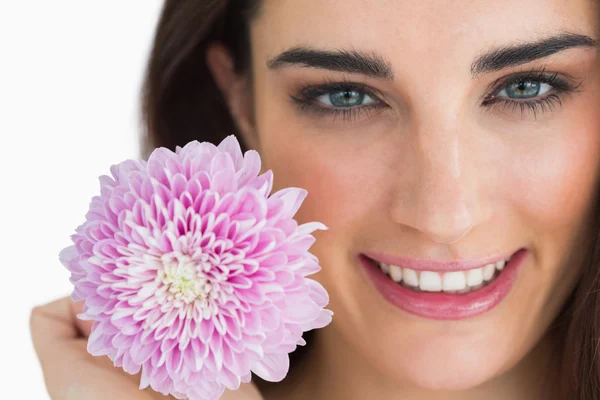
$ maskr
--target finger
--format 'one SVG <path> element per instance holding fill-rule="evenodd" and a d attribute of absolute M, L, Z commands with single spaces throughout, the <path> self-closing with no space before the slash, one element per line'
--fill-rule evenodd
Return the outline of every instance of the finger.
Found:
<path fill-rule="evenodd" d="M 39 357 L 43 359 L 47 358 L 48 354 L 57 343 L 67 340 L 72 340 L 78 337 L 78 332 L 76 327 L 73 322 L 70 307 L 70 300 L 66 297 L 54 301 L 44 305 L 35 307 L 31 312 L 30 319 L 30 328 L 34 347 Z"/>
<path fill-rule="evenodd" d="M 35 308 L 31 311 L 30 320 L 30 330 L 34 348 L 38 356 L 44 375 L 45 382 L 49 393 L 52 398 L 65 398 L 65 393 L 70 382 L 62 371 L 72 369 L 74 354 L 85 354 L 86 342 L 82 339 L 78 339 L 79 334 L 76 327 L 73 323 L 68 298 L 62 298 Z"/>
<path fill-rule="evenodd" d="M 83 311 L 83 302 L 73 303 L 69 297 L 64 297 L 44 305 L 35 307 L 31 312 L 30 323 L 31 335 L 34 347 L 44 373 L 45 383 L 52 398 L 60 399 L 77 391 L 96 387 L 95 382 L 90 382 L 90 378 L 94 381 L 112 381 L 113 385 L 112 389 L 121 390 L 121 394 L 132 390 L 131 395 L 144 393 L 153 395 L 153 398 L 168 399 L 174 399 L 170 396 L 163 396 L 148 389 L 139 392 L 140 374 L 131 375 L 116 367 L 108 357 L 93 357 L 87 351 L 87 339 L 82 337 L 81 334 L 89 335 L 92 323 L 80 320 L 75 316 Z M 250 400 L 263 400 L 255 386 L 251 384 L 242 384 L 239 390 L 233 392 L 227 391 L 221 399 Z M 106 391 L 107 387 L 99 386 L 97 390 Z M 123 378 L 129 383 L 124 386 L 125 382 Z M 130 386 L 132 382 L 136 386 Z"/>
<path fill-rule="evenodd" d="M 80 303 L 75 307 L 69 297 L 64 297 L 43 305 L 35 307 L 31 312 L 30 323 L 31 338 L 42 367 L 45 370 L 55 369 L 54 367 L 63 362 L 67 368 L 68 363 L 75 363 L 92 357 L 87 351 L 87 338 L 82 336 L 82 331 L 89 334 L 90 326 L 84 323 L 89 321 L 81 321 L 75 316 L 77 312 L 76 307 L 81 307 Z M 107 363 L 102 357 L 93 357 L 97 363 Z"/>
<path fill-rule="evenodd" d="M 32 341 L 43 371 L 46 385 L 52 398 L 60 399 L 65 397 L 69 390 L 75 390 L 78 384 L 90 385 L 90 380 L 112 377 L 108 382 L 119 383 L 138 391 L 139 381 L 139 376 L 131 375 L 116 367 L 108 357 L 93 357 L 87 351 L 87 339 L 82 337 L 76 324 L 77 319 L 75 315 L 81 305 L 73 305 L 70 299 L 65 297 L 35 308 L 31 311 L 30 324 Z M 86 329 L 84 324 L 81 329 Z M 117 385 L 119 389 L 124 389 Z"/>
<path fill-rule="evenodd" d="M 76 362 L 90 360 L 100 366 L 108 367 L 114 365 L 107 357 L 93 357 L 87 351 L 87 338 L 80 335 L 90 333 L 92 322 L 79 320 L 76 316 L 82 309 L 82 302 L 73 303 L 67 296 L 44 305 L 36 307 L 31 312 L 30 324 L 33 343 L 43 368 L 48 361 L 54 365 L 58 362 Z"/>
<path fill-rule="evenodd" d="M 90 335 L 93 323 L 93 321 L 83 320 L 79 319 L 76 315 L 83 313 L 83 307 L 84 301 L 74 302 L 69 301 L 69 305 L 70 303 L 71 318 L 74 322 L 78 329 L 81 334 L 86 337 Z"/>

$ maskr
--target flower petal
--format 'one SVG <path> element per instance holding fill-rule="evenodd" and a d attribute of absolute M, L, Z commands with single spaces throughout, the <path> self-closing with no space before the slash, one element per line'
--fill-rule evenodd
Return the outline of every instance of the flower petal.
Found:
<path fill-rule="evenodd" d="M 288 354 L 266 354 L 261 360 L 254 363 L 251 369 L 257 375 L 266 381 L 275 382 L 281 381 L 286 375 L 289 369 L 289 358 Z"/>

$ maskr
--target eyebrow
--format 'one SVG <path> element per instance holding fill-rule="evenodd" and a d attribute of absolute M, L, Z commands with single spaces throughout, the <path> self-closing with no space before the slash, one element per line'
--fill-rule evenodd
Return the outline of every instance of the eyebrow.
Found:
<path fill-rule="evenodd" d="M 390 62 L 376 52 L 369 54 L 351 50 L 321 50 L 304 47 L 294 47 L 268 60 L 266 65 L 270 69 L 276 69 L 288 65 L 324 69 L 343 72 L 356 73 L 378 79 L 393 80 L 394 76 Z M 534 42 L 502 47 L 486 53 L 477 58 L 471 65 L 471 73 L 474 78 L 484 74 L 527 63 L 576 47 L 597 47 L 597 41 L 586 35 L 570 33 L 561 34 Z"/>
<path fill-rule="evenodd" d="M 294 47 L 274 57 L 267 61 L 267 68 L 274 69 L 287 65 L 292 65 L 361 74 L 369 77 L 388 80 L 394 80 L 393 72 L 389 62 L 376 52 L 369 54 L 364 53 L 353 50 L 332 50 L 334 51 L 312 49 L 305 47 Z"/>
<path fill-rule="evenodd" d="M 543 39 L 539 41 L 535 42 L 503 47 L 484 54 L 474 61 L 471 67 L 471 73 L 473 77 L 477 77 L 487 73 L 501 70 L 508 67 L 516 66 L 531 62 L 575 47 L 595 47 L 598 43 L 589 36 L 571 33 L 564 33 L 559 35 Z"/>

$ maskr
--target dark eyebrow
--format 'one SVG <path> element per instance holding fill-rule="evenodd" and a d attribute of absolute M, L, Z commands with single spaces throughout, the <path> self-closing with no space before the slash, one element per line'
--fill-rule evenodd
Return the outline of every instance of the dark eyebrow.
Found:
<path fill-rule="evenodd" d="M 489 72 L 498 71 L 507 67 L 516 66 L 540 59 L 571 48 L 578 47 L 592 47 L 596 46 L 597 42 L 589 36 L 571 33 L 564 33 L 557 36 L 546 38 L 536 42 L 521 44 L 512 46 L 502 47 L 487 53 L 479 57 L 471 66 L 471 72 L 473 77 L 477 77 Z"/>
<path fill-rule="evenodd" d="M 294 65 L 345 72 L 362 74 L 369 77 L 390 80 L 394 78 L 391 66 L 384 58 L 375 52 L 369 54 L 363 53 L 353 50 L 338 50 L 332 51 L 320 50 L 303 47 L 294 47 L 270 59 L 267 63 L 268 69 L 275 69 L 285 65 Z"/>

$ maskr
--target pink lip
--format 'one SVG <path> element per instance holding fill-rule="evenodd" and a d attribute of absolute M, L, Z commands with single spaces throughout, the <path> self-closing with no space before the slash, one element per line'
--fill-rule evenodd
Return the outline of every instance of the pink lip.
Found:
<path fill-rule="evenodd" d="M 515 252 L 511 253 L 474 260 L 465 260 L 446 262 L 441 262 L 433 260 L 419 259 L 392 256 L 382 253 L 365 253 L 366 256 L 372 259 L 388 265 L 395 265 L 412 269 L 416 271 L 432 271 L 436 272 L 455 271 L 460 271 L 483 267 L 488 264 L 509 259 Z"/>
<path fill-rule="evenodd" d="M 493 309 L 507 296 L 516 280 L 518 272 L 528 255 L 527 249 L 521 249 L 515 253 L 499 275 L 489 284 L 476 291 L 462 294 L 448 294 L 440 292 L 417 292 L 396 283 L 379 268 L 373 260 L 364 255 L 359 256 L 360 261 L 369 279 L 386 300 L 395 306 L 409 313 L 426 318 L 438 320 L 458 320 L 473 317 Z M 478 263 L 475 267 L 482 265 Z"/>

